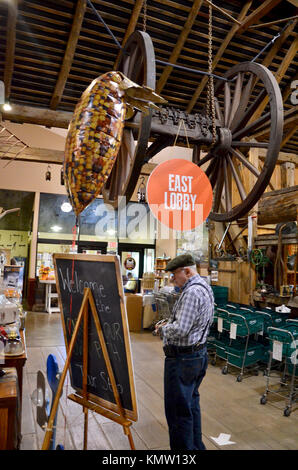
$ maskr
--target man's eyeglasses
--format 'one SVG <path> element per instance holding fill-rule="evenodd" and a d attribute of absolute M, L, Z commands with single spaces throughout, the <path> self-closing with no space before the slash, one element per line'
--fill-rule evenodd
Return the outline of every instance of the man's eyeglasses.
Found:
<path fill-rule="evenodd" d="M 170 280 L 174 280 L 176 274 L 178 274 L 180 272 L 185 270 L 185 268 L 181 268 L 177 269 L 174 273 L 173 271 L 170 276 Z"/>

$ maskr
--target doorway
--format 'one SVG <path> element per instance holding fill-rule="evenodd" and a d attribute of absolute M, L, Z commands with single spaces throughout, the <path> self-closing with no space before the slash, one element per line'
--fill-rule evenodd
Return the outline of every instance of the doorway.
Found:
<path fill-rule="evenodd" d="M 118 252 L 120 259 L 121 269 L 121 273 L 124 279 L 126 278 L 129 272 L 133 275 L 133 278 L 137 281 L 138 285 L 137 291 L 140 292 L 140 279 L 142 279 L 143 273 L 149 270 L 153 270 L 155 253 L 155 246 L 149 245 L 139 245 L 125 244 L 119 243 L 118 248 Z"/>

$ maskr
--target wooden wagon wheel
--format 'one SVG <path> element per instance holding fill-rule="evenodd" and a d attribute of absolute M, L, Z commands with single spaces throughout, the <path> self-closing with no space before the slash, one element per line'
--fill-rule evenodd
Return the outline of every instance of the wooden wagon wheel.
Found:
<path fill-rule="evenodd" d="M 196 163 L 200 166 L 208 162 L 208 166 L 205 171 L 210 180 L 213 190 L 213 207 L 209 217 L 216 221 L 232 221 L 238 219 L 248 213 L 256 203 L 265 190 L 273 173 L 280 147 L 283 129 L 283 104 L 280 89 L 272 73 L 265 67 L 257 63 L 245 62 L 235 66 L 226 73 L 225 77 L 232 80 L 227 82 L 220 81 L 215 88 L 215 105 L 217 124 L 218 142 L 203 159 Z M 248 160 L 248 151 L 253 148 L 263 148 L 267 150 L 262 169 L 257 168 Z M 257 141 L 252 137 L 257 134 L 261 135 L 270 125 L 270 132 L 268 141 Z M 261 113 L 257 111 L 265 98 L 269 96 L 269 103 Z M 253 187 L 249 188 L 247 182 L 255 179 Z"/>
<path fill-rule="evenodd" d="M 104 201 L 116 208 L 118 205 L 118 196 L 126 196 L 127 200 L 129 201 L 134 191 L 142 167 L 150 133 L 152 111 L 146 116 L 140 112 L 136 112 L 133 118 L 128 121 L 123 133 L 122 142 L 117 158 L 110 175 L 102 191 Z M 136 31 L 129 37 L 121 54 L 118 70 L 139 85 L 146 85 L 155 90 L 156 74 L 155 57 L 154 50 L 151 38 L 146 32 Z"/>

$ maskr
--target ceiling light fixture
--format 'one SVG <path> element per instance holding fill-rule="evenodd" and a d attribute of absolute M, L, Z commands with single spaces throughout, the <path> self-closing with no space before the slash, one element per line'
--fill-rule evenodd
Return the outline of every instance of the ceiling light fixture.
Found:
<path fill-rule="evenodd" d="M 7 102 L 3 104 L 3 110 L 6 111 L 11 111 L 12 109 L 11 105 Z"/>
<path fill-rule="evenodd" d="M 70 203 L 68 202 L 64 202 L 63 204 L 62 202 L 61 209 L 62 211 L 67 213 L 71 211 L 72 209 L 72 207 Z"/>
<path fill-rule="evenodd" d="M 62 228 L 62 227 L 55 225 L 51 227 L 51 229 L 52 231 L 57 232 L 63 229 Z"/>

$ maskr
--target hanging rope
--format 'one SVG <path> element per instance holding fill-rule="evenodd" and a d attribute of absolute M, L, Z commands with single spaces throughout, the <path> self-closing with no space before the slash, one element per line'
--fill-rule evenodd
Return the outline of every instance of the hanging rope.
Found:
<path fill-rule="evenodd" d="M 184 129 L 185 133 L 186 140 L 187 144 L 187 147 L 190 148 L 189 142 L 187 134 L 187 132 L 184 120 L 182 119 L 180 119 L 179 122 L 179 124 L 177 132 L 174 143 L 173 142 L 173 146 L 175 146 L 177 141 L 180 129 L 182 124 L 183 124 Z"/>

